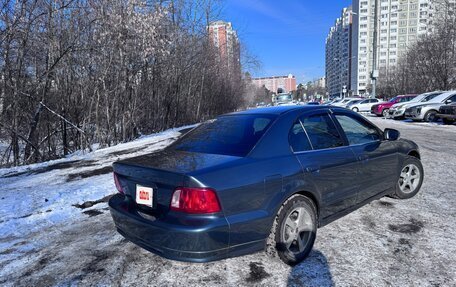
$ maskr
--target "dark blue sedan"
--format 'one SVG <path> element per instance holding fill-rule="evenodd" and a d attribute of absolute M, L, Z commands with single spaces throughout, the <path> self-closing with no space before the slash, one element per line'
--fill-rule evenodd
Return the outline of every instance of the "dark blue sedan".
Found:
<path fill-rule="evenodd" d="M 291 265 L 301 262 L 311 251 L 316 235 L 317 228 L 325 225 L 376 199 L 387 195 L 402 199 L 413 197 L 420 189 L 424 174 L 418 147 L 413 141 L 399 139 L 399 132 L 392 129 L 381 130 L 363 117 L 347 109 L 325 106 L 283 106 L 255 109 L 223 115 L 200 125 L 162 151 L 114 163 L 114 175 L 118 193 L 109 200 L 109 207 L 117 229 L 125 238 L 150 251 L 170 259 L 197 262 L 205 262 L 264 250 Z"/>

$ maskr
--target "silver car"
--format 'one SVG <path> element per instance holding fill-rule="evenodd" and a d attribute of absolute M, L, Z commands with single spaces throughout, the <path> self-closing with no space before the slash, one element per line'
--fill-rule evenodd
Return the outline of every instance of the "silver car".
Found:
<path fill-rule="evenodd" d="M 440 95 L 425 103 L 416 103 L 409 106 L 405 111 L 405 118 L 414 120 L 415 121 L 424 121 L 428 122 L 436 120 L 436 116 L 441 106 L 456 102 L 456 91 L 451 91 L 440 94 Z"/>
<path fill-rule="evenodd" d="M 436 97 L 445 92 L 439 91 L 436 91 L 432 92 L 421 94 L 411 100 L 407 102 L 400 102 L 396 104 L 395 104 L 389 109 L 388 114 L 388 118 L 398 119 L 402 119 L 404 118 L 405 110 L 409 107 L 417 103 L 424 103 L 429 101 Z"/>

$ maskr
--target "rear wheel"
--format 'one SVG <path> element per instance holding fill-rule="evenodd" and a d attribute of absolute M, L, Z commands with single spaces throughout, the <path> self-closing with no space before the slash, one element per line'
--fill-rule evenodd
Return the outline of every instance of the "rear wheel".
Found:
<path fill-rule="evenodd" d="M 355 107 L 351 109 L 355 112 L 359 112 L 359 109 L 356 107 Z"/>
<path fill-rule="evenodd" d="M 426 113 L 423 119 L 426 122 L 432 122 L 436 121 L 436 117 L 437 111 L 431 110 L 427 112 Z"/>
<path fill-rule="evenodd" d="M 424 175 L 424 171 L 420 160 L 415 157 L 409 156 L 404 162 L 396 187 L 396 190 L 392 197 L 403 199 L 407 199 L 412 197 L 416 195 L 420 189 L 423 181 Z"/>
<path fill-rule="evenodd" d="M 317 214 L 315 205 L 311 199 L 301 195 L 292 195 L 281 207 L 274 221 L 267 244 L 267 252 L 271 255 L 279 257 L 285 263 L 291 265 L 297 264 L 306 258 L 312 249 L 316 237 L 317 225 Z"/>

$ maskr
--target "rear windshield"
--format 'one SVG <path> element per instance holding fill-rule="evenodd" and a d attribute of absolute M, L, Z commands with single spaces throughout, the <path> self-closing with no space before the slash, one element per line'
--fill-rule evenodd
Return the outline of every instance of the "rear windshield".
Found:
<path fill-rule="evenodd" d="M 243 157 L 247 155 L 270 126 L 276 117 L 273 115 L 234 115 L 232 116 L 223 116 L 213 120 L 204 123 L 193 130 L 177 141 L 170 148 L 172 149 L 193 152 L 239 156 Z"/>

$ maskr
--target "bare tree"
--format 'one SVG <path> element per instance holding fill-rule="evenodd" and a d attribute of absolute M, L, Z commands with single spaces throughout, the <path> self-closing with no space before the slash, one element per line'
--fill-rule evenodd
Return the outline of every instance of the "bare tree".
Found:
<path fill-rule="evenodd" d="M 456 21 L 455 8 L 450 1 L 443 0 L 436 4 L 438 15 L 430 33 L 421 36 L 416 43 L 409 47 L 405 56 L 400 59 L 397 66 L 390 71 L 382 71 L 380 79 L 379 88 L 380 94 L 391 96 L 398 94 L 419 93 L 436 90 L 445 90 L 456 89 Z"/>
<path fill-rule="evenodd" d="M 242 76 L 240 59 L 227 61 L 221 59 L 218 50 L 209 42 L 207 24 L 217 19 L 220 6 L 219 0 L 171 0 L 167 1 L 131 0 L 28 0 L 20 1 L 4 0 L 0 7 L 0 141 L 8 143 L 6 150 L 2 151 L 0 165 L 16 165 L 58 158 L 74 151 L 90 149 L 95 142 L 107 146 L 131 140 L 142 134 L 163 130 L 167 128 L 200 121 L 228 111 L 232 111 L 243 105 L 245 84 Z"/>

